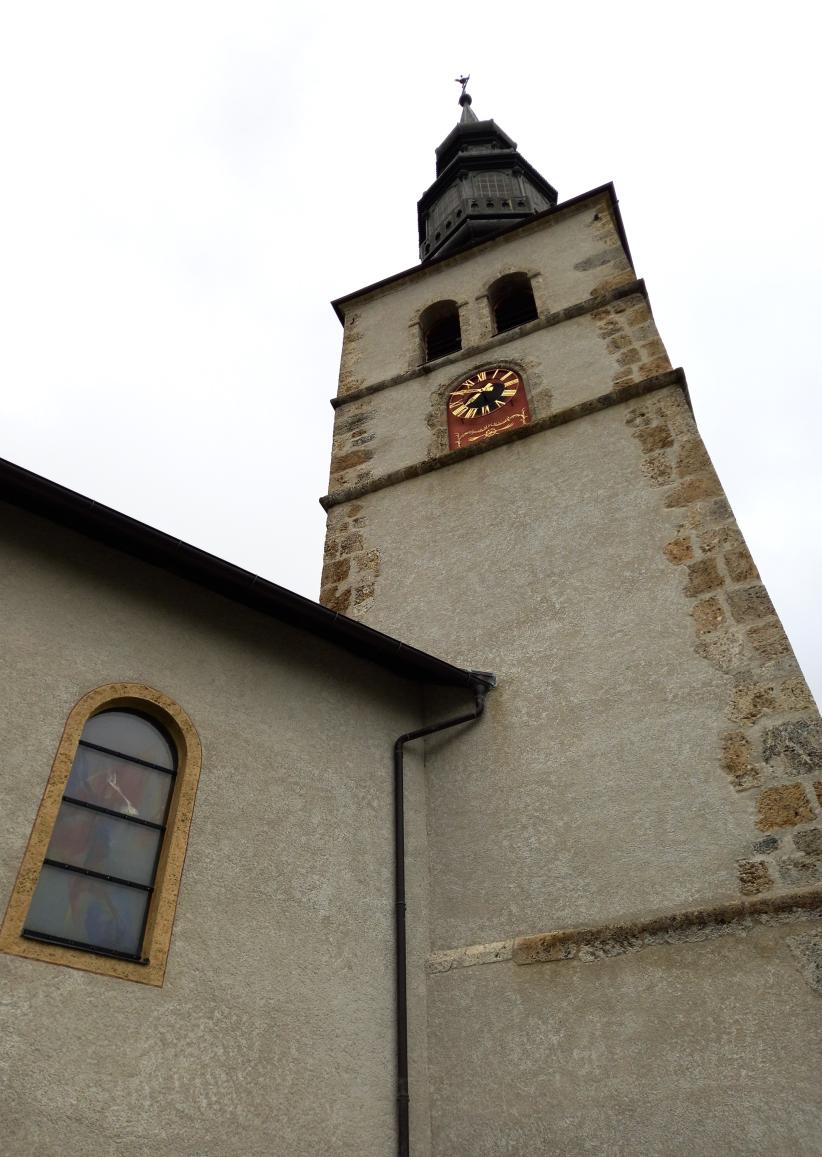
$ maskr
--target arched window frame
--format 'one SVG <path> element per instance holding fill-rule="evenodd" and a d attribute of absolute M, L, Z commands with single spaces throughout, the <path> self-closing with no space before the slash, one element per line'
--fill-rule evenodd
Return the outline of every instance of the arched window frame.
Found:
<path fill-rule="evenodd" d="M 530 274 L 520 271 L 505 274 L 497 279 L 488 287 L 487 295 L 492 321 L 494 334 L 505 333 L 517 328 L 522 324 L 535 320 L 539 317 L 539 311 Z M 498 309 L 505 299 L 515 293 L 529 295 L 532 312 L 521 321 L 501 327 L 499 323 Z"/>
<path fill-rule="evenodd" d="M 0 950 L 15 955 L 160 987 L 163 982 L 201 764 L 201 743 L 189 716 L 171 698 L 144 684 L 118 683 L 99 687 L 84 696 L 69 713 L 0 932 Z M 92 716 L 113 709 L 137 712 L 156 722 L 175 746 L 177 757 L 176 779 L 169 809 L 142 944 L 142 963 L 27 938 L 22 933 L 84 727 Z"/>
<path fill-rule="evenodd" d="M 447 299 L 432 303 L 420 312 L 418 321 L 420 333 L 421 355 L 422 364 L 439 359 L 462 349 L 462 321 L 458 301 Z M 458 338 L 457 343 L 440 353 L 432 353 L 429 347 L 429 339 L 433 329 L 447 322 L 456 323 Z"/>

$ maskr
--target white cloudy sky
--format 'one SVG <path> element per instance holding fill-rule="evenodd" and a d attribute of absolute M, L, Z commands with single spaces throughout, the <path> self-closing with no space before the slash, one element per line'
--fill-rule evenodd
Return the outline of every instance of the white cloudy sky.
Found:
<path fill-rule="evenodd" d="M 818 66 L 810 3 L 722 2 L 453 3 L 288 5 L 250 0 L 145 0 L 141 3 L 21 0 L 7 7 L 0 28 L 0 228 L 1 455 L 314 598 L 318 591 L 331 413 L 341 332 L 328 301 L 416 262 L 415 201 L 433 177 L 433 150 L 458 118 L 456 75 L 470 70 L 475 111 L 500 123 L 564 199 L 614 179 L 638 271 L 647 281 L 659 326 L 675 364 L 685 366 L 700 427 L 809 678 L 822 691 L 819 345 Z"/>

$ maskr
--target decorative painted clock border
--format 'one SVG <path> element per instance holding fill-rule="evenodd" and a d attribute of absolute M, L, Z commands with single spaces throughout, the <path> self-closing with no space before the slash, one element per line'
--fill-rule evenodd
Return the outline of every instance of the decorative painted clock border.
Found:
<path fill-rule="evenodd" d="M 530 407 L 522 372 L 519 367 L 507 362 L 480 367 L 450 386 L 446 394 L 448 449 L 458 449 L 496 437 L 508 430 L 526 425 L 530 420 Z"/>

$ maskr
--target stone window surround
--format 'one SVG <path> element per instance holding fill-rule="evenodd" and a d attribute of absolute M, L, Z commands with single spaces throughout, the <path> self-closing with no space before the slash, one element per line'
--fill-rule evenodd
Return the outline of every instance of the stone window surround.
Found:
<path fill-rule="evenodd" d="M 405 371 L 330 398 L 328 403 L 336 410 L 386 389 L 403 384 L 423 374 L 439 370 L 442 366 L 471 357 L 478 357 L 520 336 L 551 327 L 606 307 L 626 297 L 639 295 L 648 300 L 644 279 L 633 279 L 609 292 L 590 297 L 554 313 L 544 313 L 541 290 L 537 283 L 539 276 L 532 280 L 539 315 L 536 320 L 525 323 L 516 329 L 498 335 L 490 332 L 492 325 L 490 307 L 486 293 L 481 294 L 476 300 L 486 302 L 484 309 L 487 314 L 488 336 L 478 337 L 469 328 L 472 315 L 467 302 L 458 302 L 463 342 L 461 349 L 429 363 L 420 363 L 416 352 L 409 362 L 409 368 Z M 409 325 L 411 336 L 411 346 L 415 352 L 421 349 L 419 321 L 415 318 Z"/>
<path fill-rule="evenodd" d="M 479 343 L 486 342 L 496 337 L 510 337 L 514 330 L 497 335 L 491 298 L 495 286 L 513 276 L 522 275 L 529 280 L 534 297 L 538 322 L 549 314 L 544 289 L 544 279 L 540 271 L 506 268 L 501 272 L 497 271 L 474 300 L 473 309 L 467 300 L 453 301 L 457 307 L 462 338 L 461 350 L 443 356 L 452 357 Z M 410 338 L 410 357 L 407 371 L 413 373 L 421 367 L 430 365 L 442 359 L 427 360 L 423 318 L 437 306 L 450 303 L 454 299 L 443 299 L 428 303 L 418 311 L 409 324 Z"/>
<path fill-rule="evenodd" d="M 476 298 L 482 318 L 482 333 L 485 338 L 515 333 L 519 326 L 503 331 L 497 329 L 495 313 L 492 302 L 497 288 L 501 285 L 524 277 L 529 283 L 533 297 L 537 316 L 533 321 L 537 321 L 549 315 L 544 289 L 544 278 L 540 272 L 515 269 L 510 269 L 496 275 L 487 285 L 481 295 Z"/>
<path fill-rule="evenodd" d="M 427 351 L 428 335 L 432 327 L 446 315 L 456 313 L 460 329 L 460 344 L 457 349 L 441 356 L 446 357 L 461 352 L 465 344 L 464 339 L 465 329 L 468 319 L 465 311 L 467 303 L 447 298 L 430 303 L 418 312 L 418 316 L 410 325 L 412 351 L 411 364 L 413 368 L 439 360 L 439 358 L 429 359 Z"/>
<path fill-rule="evenodd" d="M 156 986 L 163 983 L 193 808 L 201 766 L 201 744 L 193 724 L 184 710 L 165 694 L 143 684 L 126 682 L 103 685 L 85 694 L 68 715 L 0 932 L 0 951 L 34 960 L 64 965 L 85 971 Z M 178 754 L 178 770 L 150 904 L 143 949 L 147 965 L 24 938 L 21 933 L 54 826 L 83 728 L 92 715 L 115 708 L 137 711 L 156 720 L 173 740 Z"/>

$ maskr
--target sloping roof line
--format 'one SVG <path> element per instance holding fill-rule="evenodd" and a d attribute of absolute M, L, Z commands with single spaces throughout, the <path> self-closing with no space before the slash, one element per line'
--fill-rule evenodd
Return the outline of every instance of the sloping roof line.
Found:
<path fill-rule="evenodd" d="M 0 499 L 186 580 L 293 627 L 297 627 L 415 682 L 472 688 L 493 683 L 493 676 L 459 668 L 323 606 L 265 579 L 7 461 L 0 458 Z"/>

